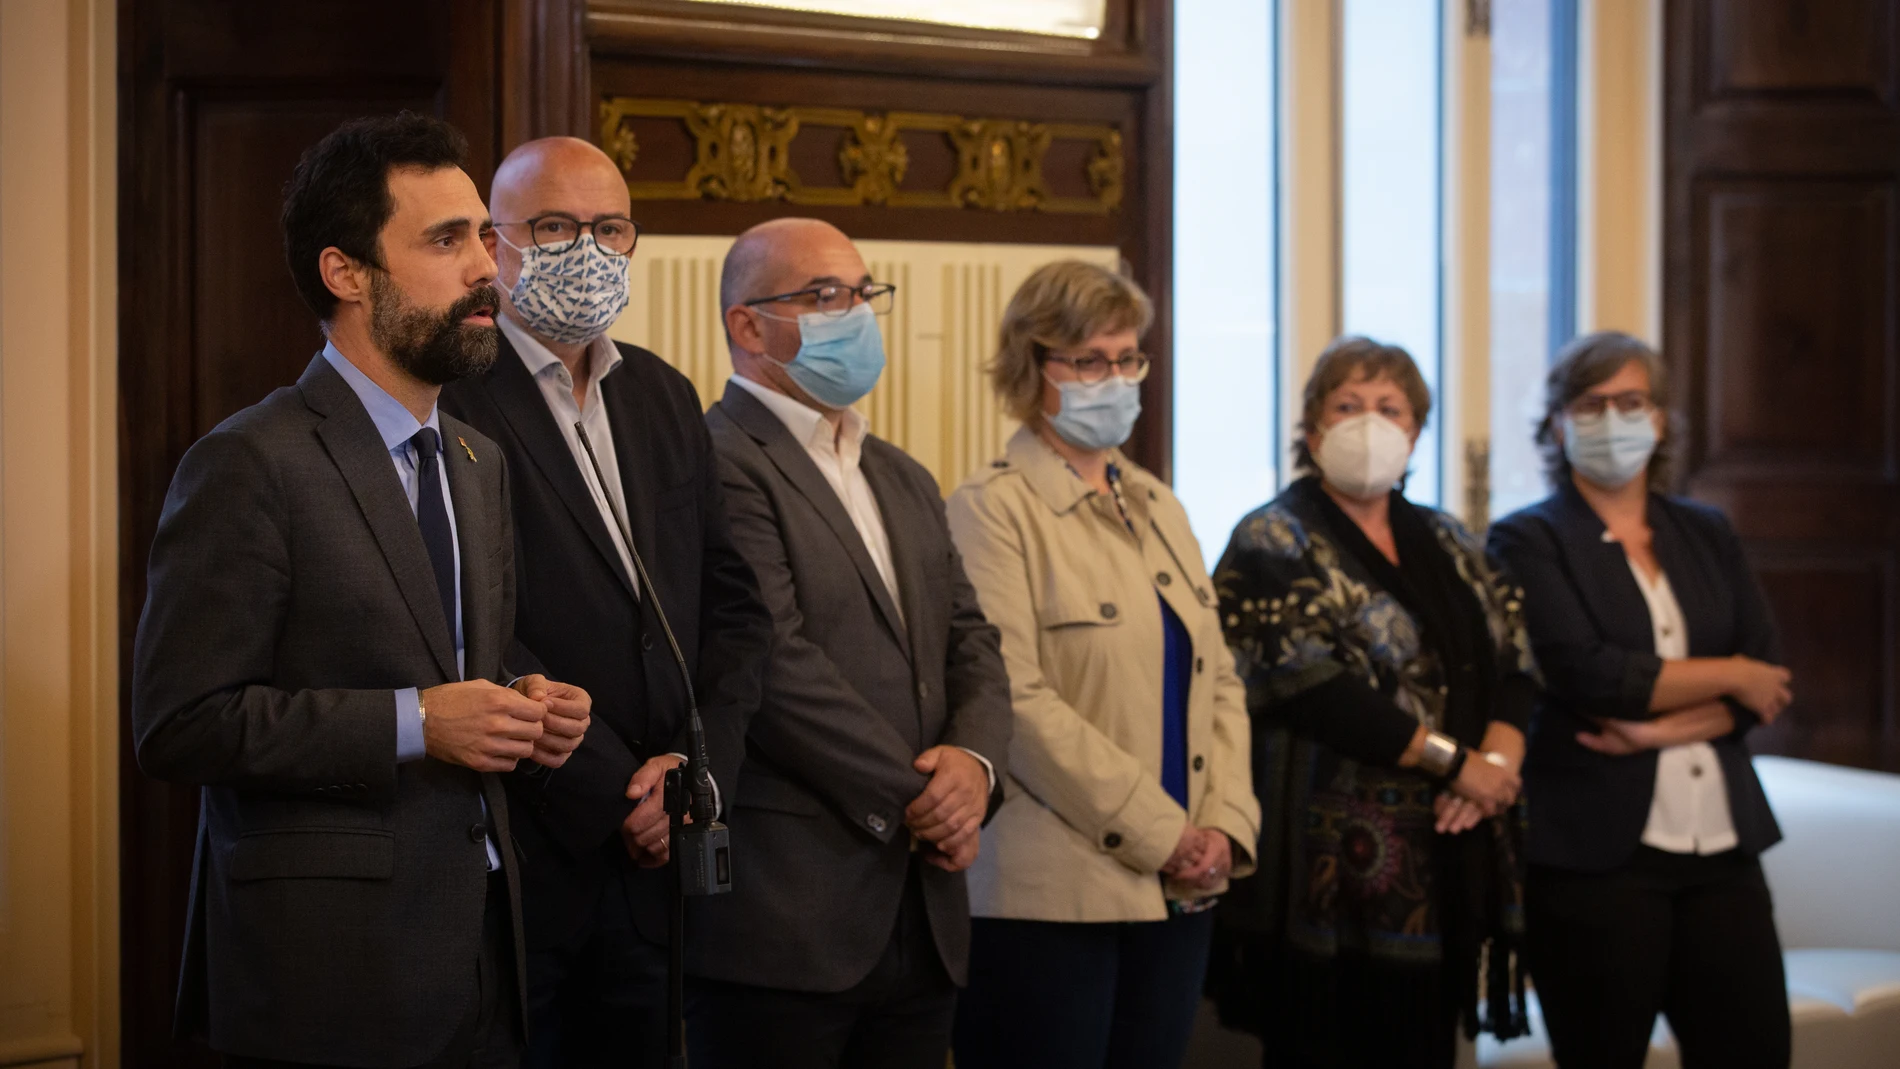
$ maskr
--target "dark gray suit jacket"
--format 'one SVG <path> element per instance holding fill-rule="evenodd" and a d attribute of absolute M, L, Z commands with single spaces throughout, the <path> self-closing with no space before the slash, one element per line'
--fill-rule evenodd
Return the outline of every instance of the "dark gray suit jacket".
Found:
<path fill-rule="evenodd" d="M 733 861 L 733 893 L 690 901 L 685 952 L 691 975 L 767 987 L 816 992 L 842 992 L 868 975 L 890 942 L 913 853 L 903 811 L 928 783 L 911 765 L 920 752 L 939 743 L 966 747 L 991 761 L 1001 783 L 1013 718 L 996 629 L 984 619 L 949 534 L 936 481 L 923 467 L 887 442 L 867 436 L 860 461 L 889 534 L 902 602 L 901 616 L 837 494 L 778 417 L 742 388 L 731 385 L 707 417 L 721 466 L 734 541 L 753 567 L 776 627 L 761 706 L 748 728 L 745 759 L 727 802 Z M 949 975 L 960 985 L 968 972 L 969 916 L 965 877 L 918 863 L 929 922 Z"/>
<path fill-rule="evenodd" d="M 512 905 L 519 888 L 499 779 L 430 759 L 397 765 L 395 689 L 453 682 L 458 668 L 421 533 L 378 431 L 352 389 L 319 354 L 297 382 L 225 421 L 186 452 L 171 485 L 151 552 L 148 595 L 136 641 L 132 686 L 136 753 L 147 775 L 205 785 L 177 1019 L 181 1033 L 203 1032 L 218 1051 L 254 1057 L 351 1066 L 414 1066 L 441 1052 L 473 1003 L 487 883 L 482 797 L 496 824 Z M 502 658 L 513 622 L 513 546 L 506 471 L 498 448 L 464 424 L 442 416 L 443 451 L 460 544 L 465 677 L 504 681 Z"/>

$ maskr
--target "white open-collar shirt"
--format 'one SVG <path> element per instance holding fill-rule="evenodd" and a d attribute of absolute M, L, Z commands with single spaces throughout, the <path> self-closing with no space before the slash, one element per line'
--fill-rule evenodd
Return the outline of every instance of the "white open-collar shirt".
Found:
<path fill-rule="evenodd" d="M 1733 849 L 1739 841 L 1730 810 L 1725 778 L 1713 747 L 1707 741 L 1663 748 L 1659 751 L 1652 804 L 1641 843 L 1671 853 L 1709 855 Z M 1633 559 L 1628 563 L 1649 609 L 1656 655 L 1666 661 L 1686 659 L 1689 649 L 1686 622 L 1665 572 L 1651 579 Z"/>

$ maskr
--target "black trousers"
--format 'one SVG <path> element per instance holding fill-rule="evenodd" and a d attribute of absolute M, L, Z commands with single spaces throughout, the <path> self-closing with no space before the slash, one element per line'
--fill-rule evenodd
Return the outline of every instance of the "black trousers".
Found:
<path fill-rule="evenodd" d="M 689 1052 L 692 1069 L 944 1069 L 957 991 L 944 967 L 929 926 L 914 858 L 891 941 L 870 973 L 856 985 L 840 993 L 809 993 L 706 980 L 689 980 L 687 998 Z"/>
<path fill-rule="evenodd" d="M 417 1069 L 515 1069 L 521 1063 L 522 1041 L 518 1009 L 518 992 L 505 875 L 499 870 L 489 873 L 483 920 L 483 935 L 476 965 L 479 996 L 468 1010 L 444 1052 Z M 323 1069 L 313 1064 L 225 1055 L 225 1069 Z"/>
<path fill-rule="evenodd" d="M 522 1064 L 525 1069 L 658 1069 L 665 1063 L 667 948 L 644 938 L 635 927 L 624 884 L 618 877 L 604 881 L 589 918 L 564 945 L 528 950 L 528 988 L 530 1047 Z"/>
<path fill-rule="evenodd" d="M 1556 1060 L 1565 1069 L 1641 1069 L 1657 1013 L 1666 1014 L 1686 1069 L 1783 1069 L 1790 1062 L 1791 1030 L 1781 949 L 1774 925 L 1770 894 L 1757 859 L 1735 851 L 1709 856 L 1681 855 L 1640 847 L 1630 863 L 1606 873 L 1582 873 L 1539 866 L 1531 868 L 1526 893 L 1529 964 Z"/>
<path fill-rule="evenodd" d="M 979 918 L 973 921 L 970 984 L 958 1007 L 954 1037 L 957 1069 L 1173 1069 L 1182 1063 L 1200 1001 L 1215 917 L 1210 911 L 1151 922 L 1069 923 Z"/>

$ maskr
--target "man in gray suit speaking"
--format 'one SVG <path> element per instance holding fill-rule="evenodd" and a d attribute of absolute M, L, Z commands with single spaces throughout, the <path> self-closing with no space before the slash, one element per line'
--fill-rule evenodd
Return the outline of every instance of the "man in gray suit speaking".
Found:
<path fill-rule="evenodd" d="M 439 120 L 408 114 L 347 122 L 306 153 L 288 185 L 282 221 L 291 275 L 329 340 L 298 381 L 225 421 L 186 452 L 167 496 L 150 557 L 148 598 L 138 629 L 132 679 L 135 753 L 148 775 L 204 785 L 178 1014 L 179 1031 L 205 1035 L 231 1066 L 497 1067 L 517 1065 L 522 1039 L 518 879 L 499 774 L 524 759 L 558 767 L 581 742 L 591 703 L 582 690 L 504 668 L 514 617 L 514 541 L 505 465 L 495 444 L 435 409 L 440 386 L 492 363 L 497 346 L 491 222 L 463 163 L 463 137 Z"/>
<path fill-rule="evenodd" d="M 892 287 L 874 282 L 853 244 L 835 228 L 815 220 L 785 219 L 757 226 L 737 239 L 724 264 L 720 296 L 736 376 L 707 417 L 720 464 L 734 542 L 753 568 L 775 624 L 764 697 L 748 729 L 744 761 L 727 804 L 734 863 L 734 892 L 691 902 L 686 945 L 693 1064 L 700 1069 L 839 1067 L 942 1069 L 957 987 L 966 976 L 970 915 L 963 871 L 973 862 L 1003 769 L 1012 714 L 997 632 L 985 621 L 949 536 L 937 482 L 919 463 L 867 432 L 867 420 L 849 407 L 873 387 L 885 362 L 876 315 L 891 308 Z"/>

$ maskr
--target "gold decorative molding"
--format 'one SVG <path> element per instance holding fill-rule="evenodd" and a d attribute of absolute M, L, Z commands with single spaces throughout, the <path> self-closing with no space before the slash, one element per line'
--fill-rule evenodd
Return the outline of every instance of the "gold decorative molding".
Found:
<path fill-rule="evenodd" d="M 629 192 L 634 200 L 704 199 L 737 202 L 782 201 L 797 205 L 980 209 L 1001 212 L 1031 211 L 1106 215 L 1122 206 L 1126 166 L 1121 131 L 1106 125 L 1047 123 L 911 112 L 870 113 L 851 109 L 702 102 L 651 98 L 614 97 L 601 102 L 599 142 L 627 176 Z M 633 178 L 641 150 L 630 119 L 677 119 L 695 141 L 695 162 L 679 180 L 661 181 Z M 846 185 L 807 185 L 790 164 L 791 145 L 802 131 L 813 128 L 845 131 L 836 161 Z M 901 187 L 913 161 L 902 135 L 908 131 L 943 135 L 956 160 L 956 171 L 948 186 L 940 190 L 905 190 Z M 1051 146 L 1058 141 L 1091 143 L 1095 149 L 1085 166 L 1088 196 L 1050 194 L 1043 166 Z"/>

